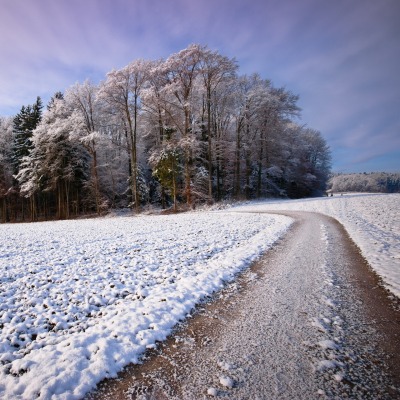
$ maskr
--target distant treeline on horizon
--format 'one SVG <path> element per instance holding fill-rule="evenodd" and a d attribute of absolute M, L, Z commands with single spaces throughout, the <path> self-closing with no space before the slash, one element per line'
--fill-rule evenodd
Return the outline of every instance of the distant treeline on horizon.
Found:
<path fill-rule="evenodd" d="M 400 193 L 400 173 L 372 172 L 370 173 L 359 173 L 335 174 L 328 180 L 328 188 L 330 192 L 362 192 L 385 193 Z"/>

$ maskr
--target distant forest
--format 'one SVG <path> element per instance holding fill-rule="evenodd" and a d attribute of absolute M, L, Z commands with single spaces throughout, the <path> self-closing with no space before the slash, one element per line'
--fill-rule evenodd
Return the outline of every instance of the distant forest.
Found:
<path fill-rule="evenodd" d="M 272 196 L 302 197 L 320 194 L 325 191 L 331 164 L 330 150 L 320 132 L 296 123 L 300 115 L 298 97 L 285 88 L 275 87 L 271 81 L 263 79 L 258 75 L 239 75 L 237 61 L 195 43 L 165 59 L 155 60 L 135 60 L 121 69 L 110 71 L 99 85 L 89 82 L 77 83 L 63 92 L 56 92 L 45 108 L 39 96 L 34 104 L 22 106 L 20 112 L 13 117 L 0 117 L 0 222 L 71 218 L 82 214 L 93 213 L 101 214 L 112 208 L 131 207 L 138 212 L 149 205 L 175 210 L 226 199 L 248 199 Z"/>
<path fill-rule="evenodd" d="M 400 173 L 392 173 L 377 172 L 373 173 L 364 173 L 342 174 L 337 174 L 332 176 L 327 184 L 331 192 L 363 192 L 386 193 L 400 193 Z"/>

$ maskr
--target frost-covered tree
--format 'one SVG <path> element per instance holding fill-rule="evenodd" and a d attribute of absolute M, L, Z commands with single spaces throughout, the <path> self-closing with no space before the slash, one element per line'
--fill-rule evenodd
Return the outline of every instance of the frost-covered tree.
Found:
<path fill-rule="evenodd" d="M 13 126 L 14 135 L 13 156 L 14 170 L 17 174 L 19 166 L 23 157 L 28 155 L 32 147 L 31 137 L 34 129 L 36 128 L 40 121 L 42 116 L 42 111 L 43 105 L 40 97 L 37 97 L 36 101 L 33 105 L 23 106 L 18 114 L 14 118 L 14 128 Z"/>
<path fill-rule="evenodd" d="M 57 100 L 63 100 L 64 98 L 64 94 L 60 91 L 58 91 L 52 96 L 48 104 L 47 105 L 47 110 L 50 111 L 56 101 Z"/>
<path fill-rule="evenodd" d="M 304 158 L 303 160 L 307 173 L 313 176 L 314 185 L 312 187 L 312 194 L 322 194 L 326 189 L 326 184 L 330 173 L 331 165 L 331 153 L 326 141 L 322 136 L 320 132 L 309 128 L 304 128 L 302 131 L 302 139 L 304 142 Z"/>
<path fill-rule="evenodd" d="M 138 153 L 138 121 L 141 104 L 140 96 L 148 80 L 148 74 L 152 65 L 151 61 L 140 60 L 136 60 L 119 70 L 114 70 L 108 73 L 106 79 L 102 84 L 98 97 L 108 104 L 119 116 L 123 122 L 127 137 L 128 149 L 130 157 L 130 164 L 132 195 L 132 204 L 138 211 L 140 204 L 139 177 Z"/>
<path fill-rule="evenodd" d="M 98 92 L 99 88 L 88 80 L 83 83 L 77 83 L 69 88 L 66 92 L 65 99 L 70 109 L 75 111 L 76 122 L 73 134 L 75 140 L 79 140 L 89 153 L 91 157 L 91 168 L 90 181 L 89 185 L 93 193 L 95 209 L 98 215 L 102 208 L 102 200 L 99 183 L 98 162 L 98 147 L 99 143 L 102 139 L 102 134 L 100 129 L 101 109 L 101 104 L 98 100 Z M 81 123 L 77 122 L 79 118 Z"/>
<path fill-rule="evenodd" d="M 199 63 L 199 70 L 204 92 L 203 96 L 205 104 L 206 120 L 203 124 L 206 135 L 207 145 L 208 177 L 208 195 L 211 200 L 213 193 L 213 174 L 214 170 L 213 166 L 214 152 L 213 141 L 216 135 L 216 126 L 213 122 L 213 115 L 212 111 L 216 109 L 218 105 L 212 103 L 216 103 L 221 97 L 216 94 L 222 91 L 226 88 L 225 83 L 232 84 L 236 78 L 236 74 L 238 67 L 236 61 L 220 54 L 216 51 L 212 51 L 204 46 Z"/>
<path fill-rule="evenodd" d="M 31 138 L 33 130 L 37 127 L 42 117 L 42 110 L 43 106 L 40 97 L 37 97 L 36 102 L 32 105 L 22 106 L 20 112 L 13 118 L 13 137 L 12 158 L 13 170 L 14 174 L 19 173 L 23 159 L 29 155 L 33 147 Z M 14 218 L 19 219 L 18 214 L 20 214 L 20 218 L 24 220 L 26 216 L 28 206 L 32 218 L 34 207 L 33 203 L 26 205 L 23 197 L 19 196 L 20 187 L 18 186 L 17 181 L 14 180 L 14 184 L 9 196 L 13 197 L 13 203 Z"/>
<path fill-rule="evenodd" d="M 201 45 L 193 44 L 177 53 L 171 55 L 165 62 L 160 65 L 155 73 L 162 74 L 166 79 L 166 83 L 161 90 L 163 98 L 166 99 L 164 112 L 167 113 L 175 129 L 180 136 L 179 141 L 179 146 L 182 150 L 184 162 L 184 192 L 187 206 L 191 206 L 193 201 L 192 194 L 192 176 L 193 172 L 192 167 L 195 154 L 198 150 L 198 141 L 196 135 L 198 128 L 194 110 L 196 93 L 196 80 L 199 75 L 200 64 L 203 48 Z"/>
<path fill-rule="evenodd" d="M 219 86 L 218 90 L 212 93 L 212 128 L 214 136 L 212 143 L 212 150 L 215 157 L 213 172 L 213 181 L 215 185 L 215 189 L 214 198 L 218 201 L 224 197 L 232 195 L 234 185 L 232 171 L 234 171 L 234 153 L 235 142 L 234 138 L 235 126 L 235 120 L 234 120 L 236 100 L 236 78 L 222 82 Z"/>
<path fill-rule="evenodd" d="M 56 214 L 57 218 L 69 218 L 71 212 L 77 215 L 82 199 L 83 189 L 88 179 L 88 164 L 90 157 L 81 142 L 76 140 L 75 131 L 80 131 L 84 123 L 77 111 L 71 111 L 64 100 L 55 100 L 41 122 L 32 134 L 32 149 L 29 155 L 23 158 L 20 170 L 16 177 L 21 188 L 21 192 L 24 196 L 29 198 L 34 206 L 31 219 L 36 219 L 37 213 L 36 207 L 38 194 L 45 195 L 42 206 L 44 215 L 50 213 L 46 206 L 54 203 L 57 210 Z M 53 200 L 49 194 L 55 195 Z"/>
<path fill-rule="evenodd" d="M 171 199 L 175 210 L 177 209 L 178 197 L 182 190 L 181 186 L 182 176 L 182 149 L 180 146 L 181 132 L 177 129 L 176 124 L 180 117 L 179 111 L 171 100 L 171 94 L 167 91 L 163 90 L 168 83 L 168 75 L 163 67 L 164 60 L 159 60 L 154 63 L 149 75 L 149 84 L 142 94 L 142 103 L 143 107 L 142 124 L 145 135 L 145 139 L 148 157 L 148 163 L 152 170 L 152 174 L 156 180 L 155 184 L 156 188 L 155 193 L 164 208 L 166 207 L 169 198 Z"/>
<path fill-rule="evenodd" d="M 283 88 L 274 88 L 270 81 L 262 79 L 259 75 L 255 74 L 251 76 L 243 76 L 238 79 L 236 87 L 234 112 L 233 116 L 235 125 L 234 140 L 234 167 L 233 192 L 235 197 L 249 197 L 265 195 L 268 178 L 267 170 L 274 165 L 271 158 L 274 144 L 280 141 L 279 136 L 285 128 L 287 122 L 298 115 L 299 109 L 297 105 L 298 97 Z"/>
<path fill-rule="evenodd" d="M 238 76 L 237 62 L 200 44 L 193 44 L 167 58 L 153 61 L 135 60 L 122 68 L 109 72 L 102 84 L 96 85 L 87 81 L 73 85 L 64 94 L 57 92 L 50 101 L 42 121 L 40 99 L 32 106 L 23 107 L 13 120 L 11 163 L 4 153 L 9 154 L 9 146 L 0 153 L 0 183 L 6 211 L 14 219 L 23 219 L 28 205 L 34 218 L 41 216 L 48 217 L 56 215 L 61 218 L 81 210 L 102 212 L 106 208 L 130 205 L 138 210 L 144 204 L 150 202 L 178 208 L 179 203 L 186 203 L 186 207 L 192 207 L 197 202 L 208 202 L 230 197 L 236 199 L 283 195 L 294 197 L 314 195 L 323 192 L 330 168 L 330 153 L 327 144 L 319 132 L 295 123 L 299 114 L 298 97 L 285 88 L 278 88 L 258 75 Z M 10 165 L 17 179 L 9 189 Z M 396 188 L 396 181 L 391 178 L 384 182 Z M 379 184 L 366 179 L 370 188 Z"/>
<path fill-rule="evenodd" d="M 332 176 L 328 182 L 328 186 L 331 192 L 335 193 L 342 192 L 364 192 L 387 193 L 400 193 L 400 173 L 371 172 L 373 173 L 337 174 Z"/>

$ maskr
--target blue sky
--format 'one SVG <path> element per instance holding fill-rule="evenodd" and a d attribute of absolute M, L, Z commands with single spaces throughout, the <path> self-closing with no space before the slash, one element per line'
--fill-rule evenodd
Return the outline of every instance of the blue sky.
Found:
<path fill-rule="evenodd" d="M 243 74 L 257 72 L 263 77 L 271 80 L 275 86 L 283 86 L 300 96 L 299 106 L 303 109 L 300 123 L 321 131 L 332 149 L 334 171 L 343 172 L 400 171 L 400 0 L 83 0 L 0 0 L 0 115 L 15 115 L 23 105 L 33 103 L 39 94 L 45 102 L 58 90 L 63 91 L 75 82 L 89 79 L 99 83 L 112 68 L 118 68 L 137 58 L 159 59 L 182 49 L 191 43 L 200 43 L 227 56 L 236 58 Z"/>

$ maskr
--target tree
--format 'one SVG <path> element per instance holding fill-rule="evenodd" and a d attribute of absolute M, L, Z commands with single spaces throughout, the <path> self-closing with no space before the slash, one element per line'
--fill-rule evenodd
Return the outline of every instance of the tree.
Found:
<path fill-rule="evenodd" d="M 87 80 L 82 84 L 77 83 L 69 88 L 66 92 L 65 98 L 68 105 L 71 109 L 76 111 L 80 116 L 81 123 L 77 123 L 74 133 L 74 138 L 79 140 L 89 153 L 91 157 L 91 172 L 90 185 L 94 195 L 94 201 L 96 212 L 99 214 L 101 210 L 102 202 L 100 191 L 99 183 L 97 146 L 102 137 L 100 130 L 100 125 L 99 121 L 101 113 L 100 101 L 98 101 L 98 87 Z"/>
<path fill-rule="evenodd" d="M 177 122 L 180 118 L 179 111 L 175 106 L 168 91 L 164 90 L 169 81 L 168 74 L 163 66 L 164 61 L 160 60 L 153 63 L 153 67 L 148 76 L 149 80 L 149 84 L 142 93 L 143 116 L 142 121 L 144 130 L 148 156 L 148 163 L 152 169 L 152 173 L 161 187 L 159 197 L 163 208 L 166 208 L 167 198 L 168 194 L 172 197 L 173 207 L 175 211 L 177 210 L 178 196 L 182 170 L 182 149 L 180 145 L 181 135 L 176 126 Z"/>
<path fill-rule="evenodd" d="M 111 71 L 99 86 L 87 81 L 73 85 L 63 94 L 57 91 L 52 98 L 42 119 L 40 97 L 34 105 L 23 106 L 12 121 L 13 135 L 0 125 L 0 135 L 8 138 L 0 152 L 0 201 L 3 208 L 2 219 L 24 220 L 29 205 L 32 220 L 40 216 L 66 218 L 72 213 L 85 210 L 101 211 L 113 207 L 131 205 L 138 212 L 144 203 L 149 202 L 173 205 L 176 211 L 180 202 L 192 208 L 195 204 L 232 197 L 236 199 L 286 195 L 294 198 L 323 193 L 330 169 L 331 155 L 327 144 L 319 132 L 295 123 L 299 114 L 298 97 L 285 88 L 274 87 L 273 83 L 257 74 L 237 76 L 237 62 L 200 44 L 193 44 L 167 58 L 153 61 L 135 60 L 120 69 Z M 397 178 L 381 176 L 375 180 L 368 176 L 359 179 L 358 186 L 377 190 L 385 185 L 396 191 Z"/>
<path fill-rule="evenodd" d="M 258 75 L 255 74 L 249 77 L 245 76 L 240 77 L 237 82 L 236 89 L 234 117 L 235 125 L 235 144 L 234 163 L 235 167 L 234 174 L 234 196 L 240 199 L 242 187 L 246 190 L 246 195 L 249 196 L 251 166 L 249 161 L 250 155 L 251 144 L 254 140 L 254 130 L 253 126 L 255 121 L 257 108 L 257 89 L 262 83 Z M 245 179 L 242 183 L 242 172 L 245 168 Z"/>
<path fill-rule="evenodd" d="M 236 97 L 236 83 L 237 77 L 224 81 L 219 86 L 219 90 L 212 92 L 212 129 L 214 136 L 212 143 L 213 151 L 215 158 L 214 176 L 216 188 L 214 196 L 217 201 L 221 200 L 225 196 L 231 195 L 234 186 L 232 174 L 234 170 L 235 153 L 234 148 L 235 143 L 234 139 L 235 125 L 234 117 L 235 113 Z"/>
<path fill-rule="evenodd" d="M 7 200 L 8 191 L 12 186 L 13 181 L 12 172 L 13 174 L 12 165 L 12 154 L 13 132 L 13 119 L 11 118 L 0 117 L 0 221 L 7 222 L 9 219 Z"/>
<path fill-rule="evenodd" d="M 99 96 L 102 99 L 111 107 L 117 111 L 124 122 L 129 142 L 129 147 L 131 171 L 132 203 L 136 210 L 139 211 L 140 201 L 140 195 L 138 185 L 138 180 L 139 176 L 138 169 L 138 156 L 137 152 L 138 142 L 138 121 L 140 106 L 140 96 L 148 80 L 148 73 L 152 63 L 144 60 L 138 60 L 129 64 L 125 67 L 119 70 L 115 70 L 108 73 L 106 81 L 102 84 Z"/>
<path fill-rule="evenodd" d="M 236 60 L 228 58 L 219 54 L 218 52 L 203 48 L 201 56 L 199 69 L 204 87 L 205 92 L 206 112 L 206 131 L 207 139 L 208 177 L 208 193 L 210 200 L 213 195 L 212 187 L 213 167 L 213 145 L 212 141 L 215 136 L 215 130 L 212 129 L 212 108 L 217 106 L 212 104 L 212 102 L 217 100 L 216 92 L 222 87 L 225 82 L 232 82 L 232 80 L 236 78 L 236 72 L 238 68 Z"/>
<path fill-rule="evenodd" d="M 28 157 L 33 147 L 31 138 L 33 130 L 37 127 L 42 117 L 42 110 L 43 106 L 40 97 L 37 97 L 36 102 L 32 105 L 22 106 L 21 111 L 14 117 L 13 124 L 13 143 L 12 156 L 13 170 L 14 174 L 18 174 L 21 168 L 21 164 L 26 156 Z M 29 205 L 30 209 L 31 219 L 34 218 L 35 206 L 34 202 L 32 197 Z M 23 198 L 20 205 L 22 219 L 25 220 L 25 206 Z M 14 187 L 12 191 L 16 196 L 16 199 L 18 199 L 19 188 L 16 181 L 14 181 Z M 15 206 L 15 218 L 17 218 L 17 206 Z"/>
<path fill-rule="evenodd" d="M 57 212 L 56 216 L 60 219 L 69 218 L 72 209 L 77 214 L 82 190 L 88 179 L 88 167 L 89 155 L 80 141 L 76 141 L 73 132 L 81 130 L 84 123 L 77 111 L 71 111 L 64 100 L 56 99 L 38 126 L 33 132 L 31 139 L 33 146 L 29 155 L 23 158 L 20 170 L 16 177 L 21 188 L 21 194 L 31 199 L 31 203 L 34 204 L 37 193 L 55 193 Z M 32 215 L 32 220 L 36 219 L 36 206 Z M 45 208 L 44 215 L 49 212 Z"/>
<path fill-rule="evenodd" d="M 183 152 L 184 164 L 184 178 L 185 182 L 184 193 L 186 198 L 186 202 L 189 207 L 192 205 L 191 180 L 192 174 L 191 166 L 193 161 L 193 154 L 196 150 L 197 142 L 195 135 L 196 128 L 193 112 L 193 100 L 195 84 L 199 71 L 201 57 L 204 47 L 194 44 L 177 53 L 173 54 L 163 63 L 159 66 L 159 70 L 166 78 L 166 83 L 161 91 L 165 99 L 169 99 L 164 104 L 168 106 L 163 110 L 168 113 L 173 122 L 175 127 L 181 136 L 179 145 Z M 170 109 L 175 109 L 176 113 L 172 113 Z"/>
<path fill-rule="evenodd" d="M 331 192 L 369 192 L 392 193 L 400 193 L 400 173 L 371 172 L 373 173 L 333 174 L 328 181 L 328 186 Z"/>
<path fill-rule="evenodd" d="M 173 208 L 176 213 L 177 209 L 177 189 L 179 176 L 180 162 L 180 149 L 169 144 L 158 151 L 153 151 L 149 159 L 149 162 L 153 169 L 153 175 L 158 179 L 162 186 L 162 187 L 167 189 L 172 197 L 173 201 Z"/>
<path fill-rule="evenodd" d="M 64 95 L 61 91 L 57 91 L 52 97 L 47 105 L 47 110 L 50 111 L 54 105 L 57 100 L 64 100 Z"/>
<path fill-rule="evenodd" d="M 299 116 L 300 109 L 297 105 L 298 97 L 287 90 L 283 88 L 274 88 L 270 81 L 263 81 L 257 86 L 256 97 L 256 124 L 255 122 L 256 135 L 253 143 L 255 146 L 256 172 L 257 180 L 256 189 L 257 197 L 261 196 L 263 186 L 265 195 L 269 184 L 268 169 L 275 165 L 270 161 L 273 157 L 273 152 L 280 154 L 281 152 L 280 144 L 284 142 L 281 137 L 287 125 L 291 123 L 292 119 Z M 278 171 L 274 169 L 275 173 Z"/>
<path fill-rule="evenodd" d="M 42 116 L 42 110 L 43 106 L 40 97 L 37 97 L 36 102 L 32 105 L 22 106 L 21 110 L 14 118 L 14 128 L 13 126 L 14 137 L 13 156 L 15 173 L 18 172 L 20 163 L 23 157 L 29 155 L 29 153 L 32 148 L 32 144 L 31 139 L 33 130 L 36 128 L 40 121 Z"/>
<path fill-rule="evenodd" d="M 325 139 L 324 139 L 319 131 L 309 128 L 302 129 L 302 138 L 304 142 L 304 162 L 306 169 L 306 173 L 311 175 L 316 178 L 311 190 L 312 194 L 322 194 L 326 189 L 326 185 L 329 175 L 331 167 L 331 154 L 330 149 Z"/>

